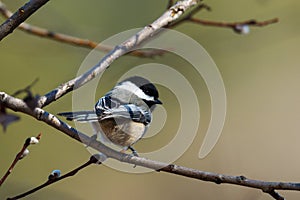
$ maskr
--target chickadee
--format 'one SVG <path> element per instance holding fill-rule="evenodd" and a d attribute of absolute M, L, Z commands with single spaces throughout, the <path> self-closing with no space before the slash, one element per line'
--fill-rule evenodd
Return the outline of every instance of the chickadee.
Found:
<path fill-rule="evenodd" d="M 101 98 L 98 101 L 95 106 L 94 111 L 88 111 L 70 112 L 58 113 L 58 115 L 66 117 L 67 120 L 82 122 L 90 122 L 95 132 L 100 138 L 100 142 L 110 142 L 122 148 L 122 153 L 129 149 L 137 156 L 136 152 L 132 146 L 134 144 L 140 139 L 141 139 L 146 132 L 149 125 L 151 123 L 152 117 L 151 113 L 155 107 L 156 104 L 163 104 L 158 98 L 159 96 L 158 91 L 155 86 L 146 79 L 138 76 L 133 76 L 119 83 L 110 91 Z"/>

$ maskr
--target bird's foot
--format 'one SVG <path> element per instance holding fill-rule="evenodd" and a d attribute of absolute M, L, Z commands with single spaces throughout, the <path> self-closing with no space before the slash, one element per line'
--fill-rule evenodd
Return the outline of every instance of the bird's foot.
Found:
<path fill-rule="evenodd" d="M 137 157 L 139 157 L 139 156 L 136 150 L 131 146 L 130 146 L 127 148 L 131 150 L 133 155 Z"/>

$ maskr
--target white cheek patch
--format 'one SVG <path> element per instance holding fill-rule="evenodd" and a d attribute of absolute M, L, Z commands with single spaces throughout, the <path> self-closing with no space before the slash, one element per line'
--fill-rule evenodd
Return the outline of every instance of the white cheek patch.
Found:
<path fill-rule="evenodd" d="M 141 89 L 131 82 L 129 81 L 125 81 L 127 82 L 122 82 L 121 84 L 116 86 L 115 88 L 118 88 L 129 91 L 137 96 L 142 99 L 144 99 L 148 101 L 154 101 L 154 97 L 148 95 L 144 93 Z"/>

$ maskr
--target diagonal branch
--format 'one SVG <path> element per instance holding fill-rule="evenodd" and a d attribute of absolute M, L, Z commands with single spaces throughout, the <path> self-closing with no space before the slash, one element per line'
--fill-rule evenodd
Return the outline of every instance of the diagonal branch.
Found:
<path fill-rule="evenodd" d="M 274 190 L 293 190 L 300 191 L 300 183 L 286 182 L 270 182 L 246 178 L 245 176 L 234 176 L 202 171 L 177 165 L 164 163 L 162 162 L 150 160 L 145 158 L 137 157 L 121 153 L 111 149 L 98 141 L 93 139 L 81 132 L 70 126 L 53 115 L 40 108 L 31 109 L 25 102 L 20 99 L 11 96 L 3 92 L 0 92 L 0 102 L 4 104 L 7 108 L 27 114 L 39 120 L 64 133 L 70 137 L 82 143 L 87 145 L 104 154 L 109 158 L 115 159 L 127 163 L 145 167 L 156 170 L 187 177 L 208 182 L 213 182 L 217 184 L 230 184 L 259 189 L 270 195 L 275 199 L 284 199 Z"/>
<path fill-rule="evenodd" d="M 164 13 L 157 20 L 145 27 L 139 32 L 134 35 L 119 45 L 117 46 L 104 57 L 93 67 L 89 70 L 80 76 L 61 85 L 40 98 L 39 102 L 38 107 L 43 107 L 60 98 L 71 91 L 78 88 L 82 86 L 86 83 L 90 81 L 96 76 L 102 72 L 109 67 L 112 62 L 121 56 L 131 51 L 135 48 L 140 45 L 148 39 L 152 37 L 159 32 L 160 28 L 165 26 L 179 18 L 186 10 L 197 4 L 198 0 L 184 0 L 178 2 Z"/>
<path fill-rule="evenodd" d="M 25 5 L 20 8 L 10 17 L 2 24 L 0 26 L 0 41 L 9 34 L 13 32 L 14 28 L 15 29 L 23 22 L 28 18 L 35 12 L 50 0 L 29 0 Z"/>

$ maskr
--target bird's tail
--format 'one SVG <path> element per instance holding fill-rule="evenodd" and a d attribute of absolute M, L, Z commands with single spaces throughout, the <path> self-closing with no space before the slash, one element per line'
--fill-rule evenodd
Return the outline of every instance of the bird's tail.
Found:
<path fill-rule="evenodd" d="M 98 121 L 99 118 L 94 111 L 78 111 L 76 112 L 66 112 L 58 113 L 59 116 L 67 117 L 65 118 L 70 121 L 87 122 L 94 122 Z"/>

